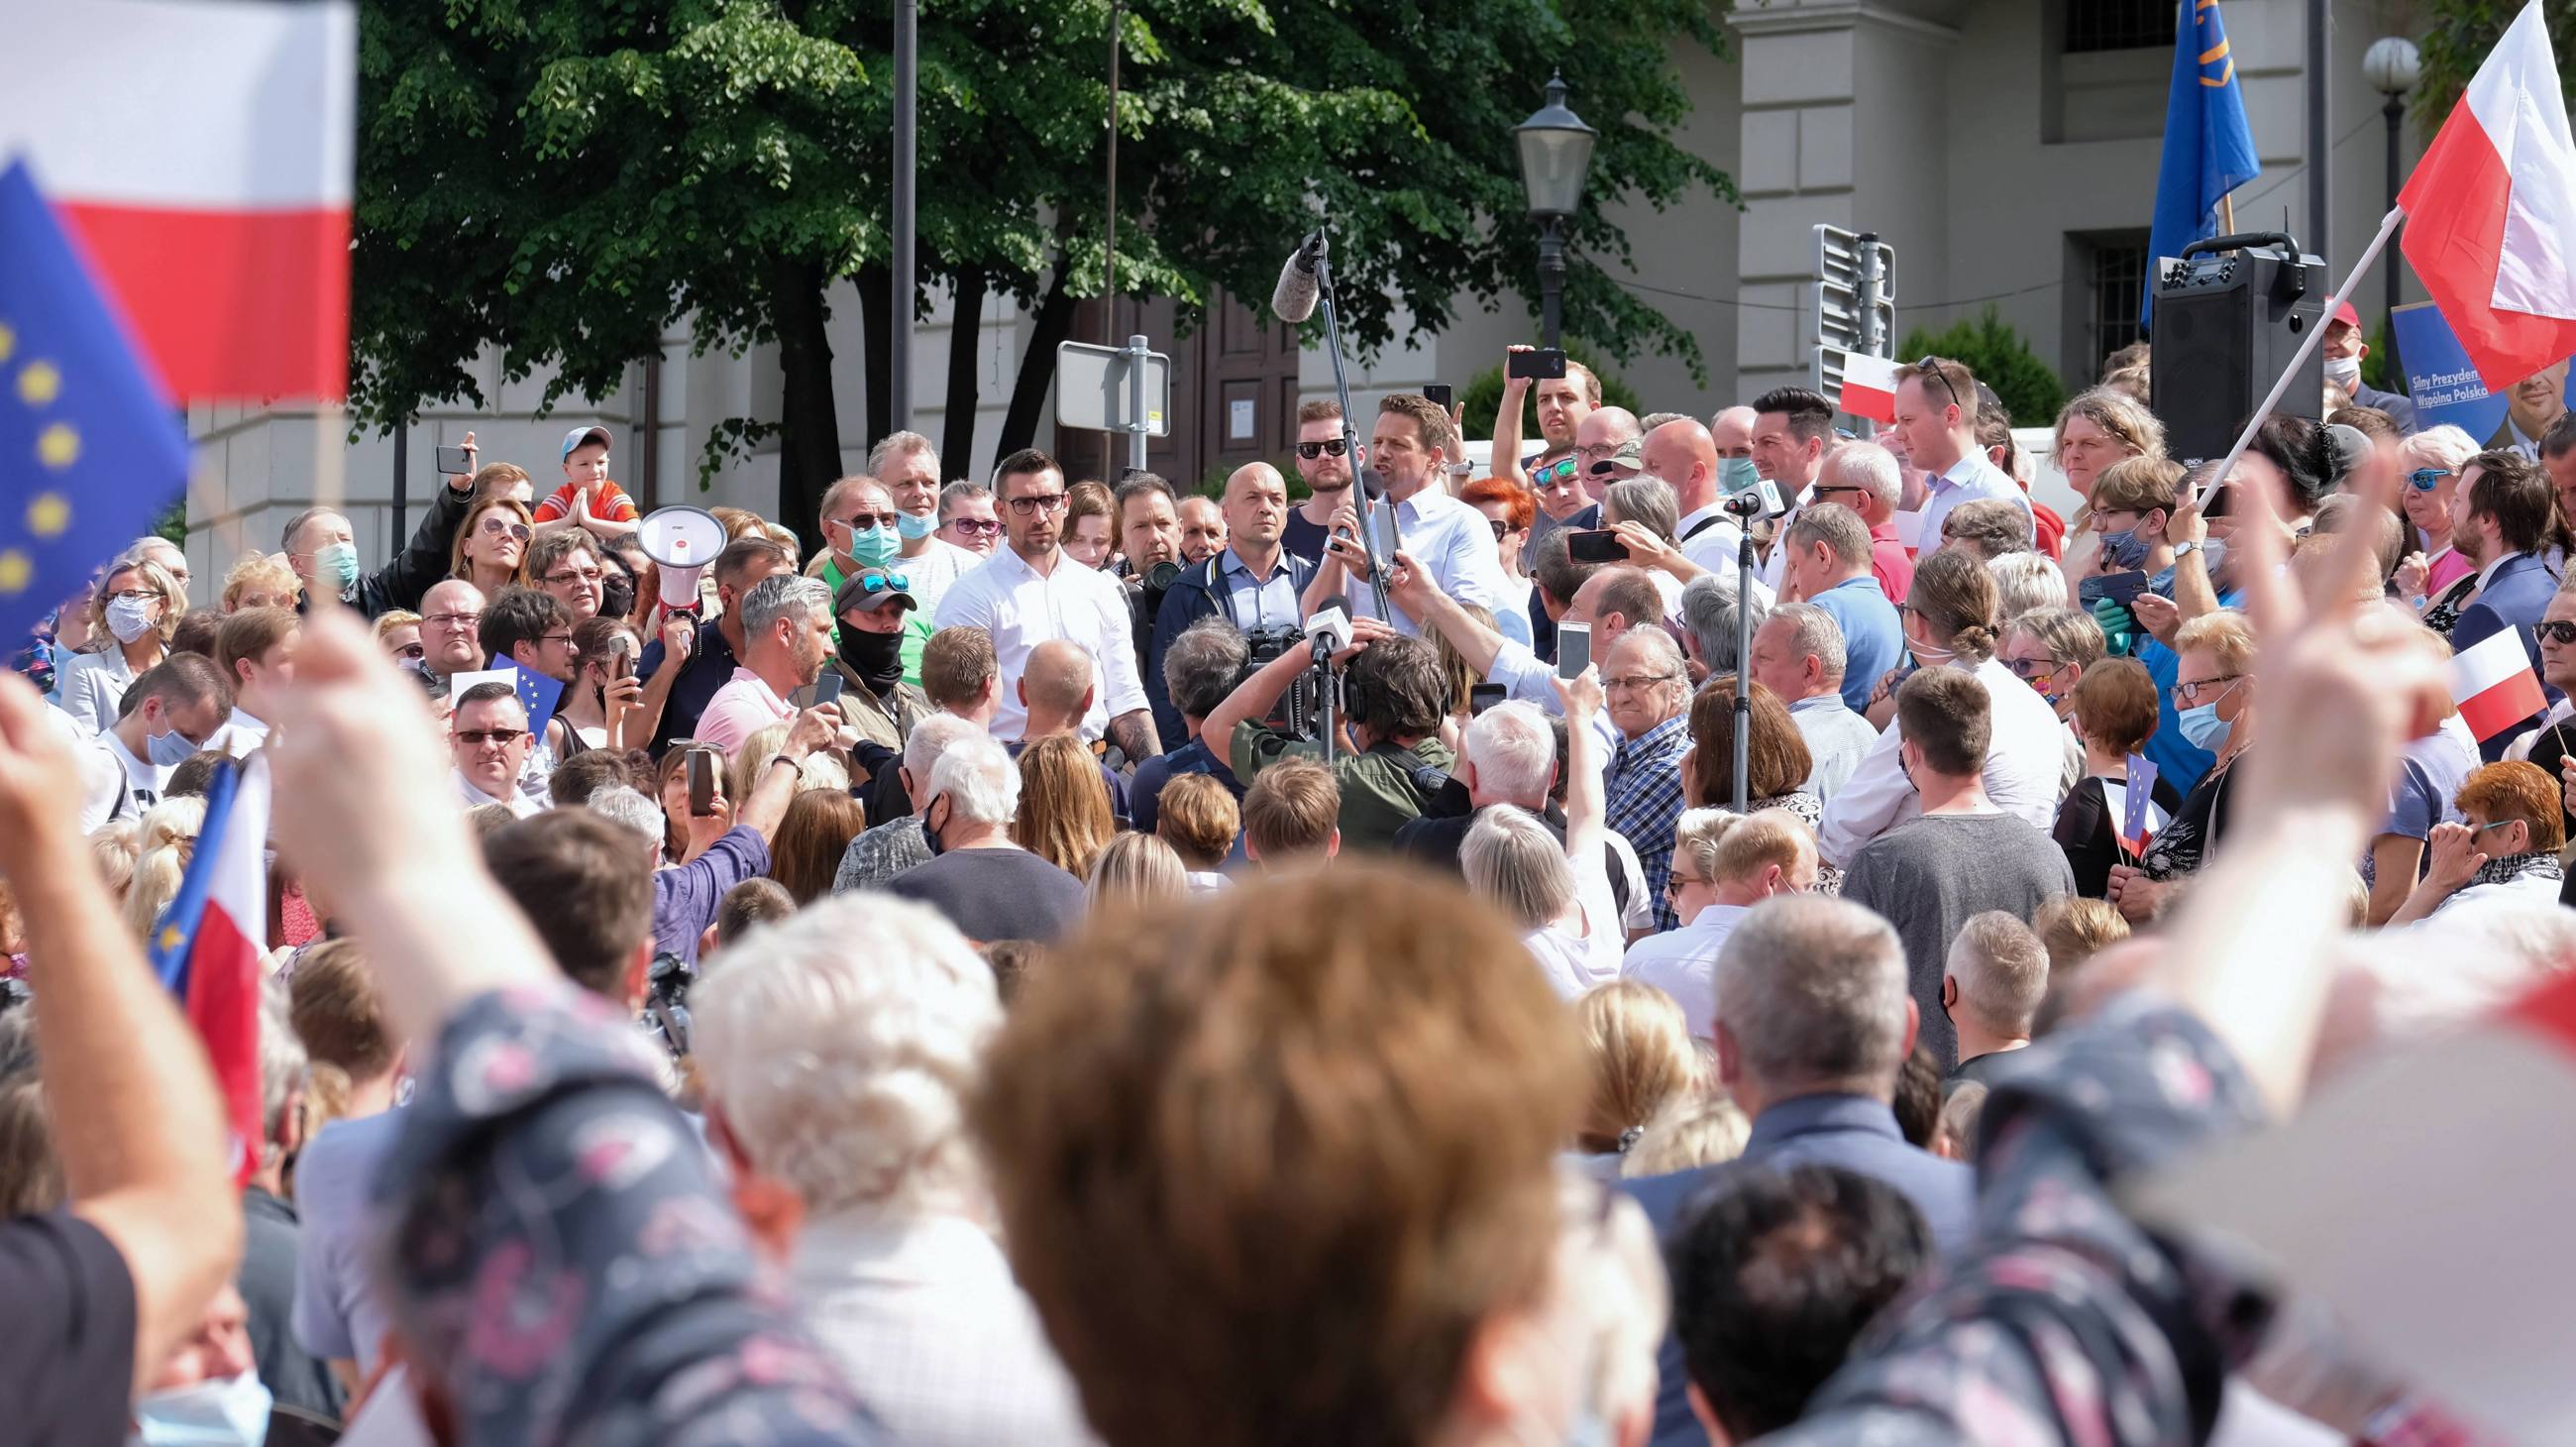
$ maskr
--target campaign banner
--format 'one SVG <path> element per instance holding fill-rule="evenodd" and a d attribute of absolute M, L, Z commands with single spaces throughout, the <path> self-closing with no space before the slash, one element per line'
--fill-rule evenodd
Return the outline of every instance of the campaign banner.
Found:
<path fill-rule="evenodd" d="M 2490 392 L 2447 320 L 2433 303 L 2401 305 L 2391 315 L 2395 343 L 2421 429 L 2446 424 L 2460 427 L 2484 448 L 2522 447 L 2528 453 L 2551 422 L 2569 409 L 2569 364 L 2565 359 L 2503 392 Z"/>

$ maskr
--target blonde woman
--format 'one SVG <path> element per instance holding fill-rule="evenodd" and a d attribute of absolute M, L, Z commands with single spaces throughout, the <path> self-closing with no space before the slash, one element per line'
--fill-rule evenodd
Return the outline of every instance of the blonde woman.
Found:
<path fill-rule="evenodd" d="M 504 495 L 474 501 L 451 547 L 451 576 L 470 582 L 488 599 L 510 586 L 527 587 L 526 559 L 533 528 L 528 506 Z"/>
<path fill-rule="evenodd" d="M 283 554 L 246 553 L 227 571 L 218 610 L 226 616 L 246 608 L 263 607 L 296 608 L 303 595 L 302 584 Z"/>
<path fill-rule="evenodd" d="M 168 640 L 187 608 L 177 581 L 159 563 L 129 559 L 110 569 L 90 603 L 91 650 L 71 657 L 58 673 L 62 708 L 90 734 L 101 733 L 118 720 L 124 694 L 137 676 L 162 662 L 168 651 Z"/>
<path fill-rule="evenodd" d="M 1090 906 L 1095 913 L 1108 907 L 1133 906 L 1162 909 L 1187 899 L 1191 886 L 1180 856 L 1166 841 L 1154 835 L 1120 832 L 1101 848 L 1090 871 L 1087 889 Z"/>
<path fill-rule="evenodd" d="M 188 796 L 163 800 L 144 815 L 138 830 L 131 885 L 125 896 L 122 917 L 137 939 L 147 939 L 178 892 L 204 821 L 205 803 L 201 797 Z"/>
<path fill-rule="evenodd" d="M 1618 980 L 1587 992 L 1576 1005 L 1590 1067 L 1591 1095 L 1574 1143 L 1603 1177 L 1619 1175 L 1619 1158 L 1635 1145 L 1646 1127 L 1672 1104 L 1697 1090 L 1701 1077 L 1700 1056 L 1689 1035 L 1681 1007 L 1660 989 L 1632 980 Z"/>

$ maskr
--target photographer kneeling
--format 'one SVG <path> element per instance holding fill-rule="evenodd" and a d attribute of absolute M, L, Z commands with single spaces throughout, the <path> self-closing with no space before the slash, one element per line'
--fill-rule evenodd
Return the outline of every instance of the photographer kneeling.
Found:
<path fill-rule="evenodd" d="M 1286 758 L 1314 759 L 1329 766 L 1342 789 L 1339 825 L 1344 850 L 1387 851 L 1399 826 L 1420 815 L 1426 802 L 1445 785 L 1454 757 L 1437 736 L 1450 696 L 1450 681 L 1431 644 L 1402 636 L 1373 618 L 1353 622 L 1354 643 L 1332 660 L 1344 670 L 1342 718 L 1348 740 L 1335 740 L 1327 758 L 1323 743 L 1263 726 L 1281 697 L 1312 665 L 1311 653 L 1302 647 L 1289 650 L 1246 678 L 1206 717 L 1200 736 L 1229 763 L 1236 777 L 1248 786 L 1261 770 Z"/>

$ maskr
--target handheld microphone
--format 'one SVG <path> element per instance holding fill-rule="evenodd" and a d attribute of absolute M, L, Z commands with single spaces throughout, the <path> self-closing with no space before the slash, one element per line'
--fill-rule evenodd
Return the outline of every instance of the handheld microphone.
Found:
<path fill-rule="evenodd" d="M 1326 598 L 1319 609 L 1305 621 L 1305 630 L 1313 651 L 1313 660 L 1318 667 L 1328 664 L 1332 655 L 1350 646 L 1353 635 L 1348 613 L 1349 601 L 1346 595 L 1336 593 Z"/>
<path fill-rule="evenodd" d="M 1284 265 L 1271 302 L 1274 314 L 1291 323 L 1302 323 L 1314 313 L 1319 297 L 1318 264 L 1328 250 L 1324 232 L 1318 228 L 1307 237 Z"/>

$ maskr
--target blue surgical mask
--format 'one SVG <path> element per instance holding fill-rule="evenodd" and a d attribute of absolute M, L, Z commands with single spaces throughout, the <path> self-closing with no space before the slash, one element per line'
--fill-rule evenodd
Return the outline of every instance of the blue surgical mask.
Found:
<path fill-rule="evenodd" d="M 188 739 L 175 728 L 148 738 L 146 757 L 151 764 L 163 768 L 175 767 L 197 752 L 199 746 Z"/>
<path fill-rule="evenodd" d="M 2178 714 L 2178 726 L 2185 739 L 2195 747 L 2214 753 L 2230 730 L 2231 725 L 2219 717 L 2217 700 L 2185 709 Z"/>
<path fill-rule="evenodd" d="M 2128 570 L 2138 567 L 2147 557 L 2148 545 L 2138 540 L 2135 528 L 2104 533 L 2101 542 L 2101 557 L 2106 565 L 2116 570 Z"/>
<path fill-rule="evenodd" d="M 1720 489 L 1726 493 L 1731 494 L 1757 487 L 1760 480 L 1758 469 L 1749 458 L 1728 458 L 1721 461 L 1718 478 Z"/>
<path fill-rule="evenodd" d="M 850 557 L 862 568 L 882 567 L 898 556 L 899 542 L 895 531 L 878 524 L 865 529 L 848 529 Z"/>
<path fill-rule="evenodd" d="M 264 1440 L 271 1409 L 271 1394 L 253 1371 L 238 1376 L 145 1395 L 135 1403 L 134 1416 L 139 1440 L 148 1447 L 256 1447 Z"/>
<path fill-rule="evenodd" d="M 898 531 L 902 540 L 917 541 L 932 535 L 939 525 L 936 514 L 918 516 L 899 510 Z"/>
<path fill-rule="evenodd" d="M 346 595 L 358 579 L 360 569 L 358 556 L 352 544 L 345 542 L 335 542 L 326 545 L 315 554 L 316 566 L 322 577 L 332 583 L 341 594 Z"/>

